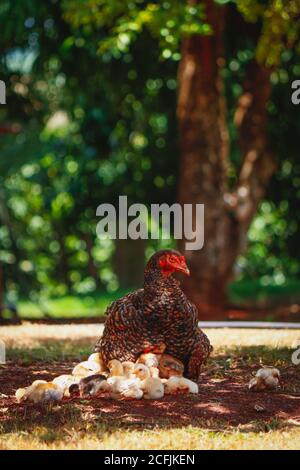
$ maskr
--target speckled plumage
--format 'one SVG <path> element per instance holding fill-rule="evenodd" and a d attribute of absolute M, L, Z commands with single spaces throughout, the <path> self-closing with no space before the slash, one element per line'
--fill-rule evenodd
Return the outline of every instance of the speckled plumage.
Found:
<path fill-rule="evenodd" d="M 187 298 L 181 289 L 178 281 L 171 276 L 166 277 L 162 273 L 159 266 L 159 259 L 166 253 L 174 253 L 178 256 L 182 256 L 178 252 L 169 250 L 155 253 L 146 265 L 144 276 L 144 288 L 129 294 L 111 304 L 107 310 L 107 318 L 103 334 L 96 345 L 95 351 L 100 351 L 105 364 L 112 359 L 136 361 L 143 352 L 152 352 L 169 354 L 185 363 L 185 375 L 193 380 L 198 380 L 201 366 L 209 356 L 212 348 L 207 337 L 198 327 L 198 310 Z"/>

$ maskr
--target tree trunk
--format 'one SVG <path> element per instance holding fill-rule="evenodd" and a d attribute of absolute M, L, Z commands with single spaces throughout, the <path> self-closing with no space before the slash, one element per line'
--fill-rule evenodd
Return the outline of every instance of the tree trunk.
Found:
<path fill-rule="evenodd" d="M 145 241 L 141 239 L 134 240 L 126 239 L 127 240 L 117 239 L 116 241 L 115 252 L 113 258 L 114 269 L 119 281 L 120 288 L 125 289 L 130 289 L 144 286 L 143 285 L 144 268 L 145 256 Z"/>
<path fill-rule="evenodd" d="M 95 262 L 93 257 L 92 250 L 94 245 L 92 237 L 88 234 L 83 234 L 82 237 L 86 245 L 86 249 L 88 256 L 88 271 L 90 275 L 94 280 L 96 285 L 97 290 L 99 290 L 103 288 L 104 287 L 102 282 L 101 281 L 99 273 L 99 269 Z"/>
<path fill-rule="evenodd" d="M 181 204 L 205 204 L 205 240 L 204 249 L 197 251 L 185 251 L 185 238 L 180 243 L 180 248 L 184 253 L 191 270 L 191 277 L 184 280 L 183 286 L 190 299 L 198 306 L 201 318 L 223 317 L 226 304 L 226 287 L 231 276 L 235 259 L 245 247 L 245 241 L 248 228 L 263 195 L 265 187 L 274 170 L 273 158 L 267 148 L 265 107 L 270 94 L 269 72 L 262 66 L 255 64 L 255 81 L 252 73 L 245 89 L 249 103 L 239 124 L 240 132 L 240 146 L 244 162 L 241 167 L 240 177 L 237 186 L 233 192 L 229 193 L 227 183 L 229 162 L 228 153 L 228 135 L 226 121 L 226 107 L 222 79 L 220 73 L 224 63 L 223 52 L 223 29 L 226 11 L 225 7 L 218 7 L 213 0 L 205 0 L 207 19 L 213 30 L 213 34 L 209 36 L 190 36 L 182 41 L 182 57 L 178 73 L 179 89 L 177 112 L 178 116 L 181 151 L 181 165 L 179 189 L 179 200 Z M 257 81 L 261 85 L 256 87 Z"/>
<path fill-rule="evenodd" d="M 0 319 L 1 321 L 2 312 L 4 305 L 4 284 L 3 267 L 1 263 L 0 264 Z"/>

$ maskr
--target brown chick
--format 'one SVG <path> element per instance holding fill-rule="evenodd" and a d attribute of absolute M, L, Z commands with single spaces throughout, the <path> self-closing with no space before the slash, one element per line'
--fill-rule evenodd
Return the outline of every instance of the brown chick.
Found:
<path fill-rule="evenodd" d="M 97 395 L 98 392 L 104 391 L 108 391 L 109 388 L 105 376 L 101 374 L 94 374 L 96 375 L 92 375 L 82 378 L 79 383 L 79 391 L 80 397 L 87 397 Z"/>
<path fill-rule="evenodd" d="M 163 354 L 160 358 L 158 365 L 159 372 L 159 376 L 167 379 L 173 376 L 183 376 L 184 368 L 184 363 L 172 356 L 167 354 Z"/>

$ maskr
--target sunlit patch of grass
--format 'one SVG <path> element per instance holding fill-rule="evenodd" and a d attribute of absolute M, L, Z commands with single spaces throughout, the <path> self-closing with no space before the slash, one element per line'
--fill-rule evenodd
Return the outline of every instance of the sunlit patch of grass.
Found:
<path fill-rule="evenodd" d="M 37 303 L 27 300 L 23 300 L 18 303 L 18 314 L 20 318 L 37 319 L 45 317 L 45 313 L 49 318 L 72 318 L 99 317 L 103 316 L 108 305 L 114 300 L 126 294 L 126 292 L 120 290 L 112 293 L 104 292 L 96 295 L 82 296 L 68 295 L 60 298 L 46 299 L 38 305 Z"/>
<path fill-rule="evenodd" d="M 209 429 L 205 423 L 183 427 L 155 426 L 146 428 L 112 424 L 108 422 L 97 422 L 91 423 L 80 420 L 75 424 L 73 420 L 58 427 L 50 428 L 52 423 L 46 424 L 29 426 L 25 431 L 23 426 L 11 432 L 0 434 L 0 448 L 13 449 L 105 449 L 109 450 L 122 449 L 156 449 L 160 450 L 205 449 L 299 449 L 300 429 L 280 424 L 276 422 L 267 424 L 255 422 L 237 428 L 229 427 L 223 430 L 217 421 L 209 423 L 213 428 Z"/>
<path fill-rule="evenodd" d="M 87 358 L 92 352 L 91 345 L 81 346 L 75 345 L 71 343 L 60 343 L 56 342 L 40 347 L 28 348 L 8 348 L 6 355 L 8 361 L 24 365 L 29 365 L 33 362 L 41 362 L 45 363 L 55 361 L 66 361 L 83 360 L 83 358 Z"/>

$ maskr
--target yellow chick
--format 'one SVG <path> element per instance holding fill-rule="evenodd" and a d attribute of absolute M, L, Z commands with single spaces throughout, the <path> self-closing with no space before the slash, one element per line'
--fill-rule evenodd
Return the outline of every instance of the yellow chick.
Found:
<path fill-rule="evenodd" d="M 122 363 L 124 377 L 125 376 L 129 378 L 133 376 L 134 370 L 135 365 L 134 362 L 130 361 L 126 361 Z"/>
<path fill-rule="evenodd" d="M 141 389 L 143 390 L 145 399 L 159 399 L 163 397 L 164 395 L 164 385 L 162 382 L 159 378 L 150 377 L 146 379 L 141 383 Z"/>
<path fill-rule="evenodd" d="M 271 367 L 265 367 L 258 370 L 254 378 L 250 380 L 248 386 L 249 390 L 256 391 L 260 391 L 264 390 L 269 389 L 269 390 L 278 388 L 280 384 L 280 372 L 278 369 Z"/>
<path fill-rule="evenodd" d="M 165 383 L 165 393 L 167 394 L 184 393 L 189 393 L 196 394 L 200 391 L 198 385 L 194 382 L 190 380 L 183 377 L 171 376 Z"/>
<path fill-rule="evenodd" d="M 20 403 L 25 400 L 26 400 L 27 390 L 27 388 L 18 388 L 15 393 L 15 397 L 18 403 Z"/>
<path fill-rule="evenodd" d="M 134 375 L 130 376 L 131 365 L 125 364 L 125 372 L 123 364 L 119 360 L 114 359 L 108 362 L 109 376 L 107 380 L 107 383 L 110 388 L 110 396 L 113 398 L 117 398 L 121 395 L 122 396 L 133 398 L 142 398 L 143 392 L 141 393 L 138 386 L 140 381 Z"/>
<path fill-rule="evenodd" d="M 140 399 L 143 397 L 143 392 L 139 387 L 135 386 L 131 386 L 123 390 L 121 393 L 122 396 L 127 398 Z"/>
<path fill-rule="evenodd" d="M 139 384 L 137 378 L 127 378 L 120 376 L 112 376 L 107 379 L 107 383 L 110 388 L 110 396 L 113 398 L 117 398 L 121 395 L 127 397 L 140 399 L 143 395 L 143 391 L 140 389 Z"/>
<path fill-rule="evenodd" d="M 151 377 L 150 370 L 145 364 L 140 363 L 136 363 L 134 369 L 134 374 L 141 382 Z"/>
<path fill-rule="evenodd" d="M 109 361 L 108 365 L 109 371 L 109 377 L 114 377 L 118 376 L 119 377 L 123 377 L 124 375 L 124 369 L 122 363 L 118 360 L 114 359 L 110 361 Z"/>
<path fill-rule="evenodd" d="M 76 365 L 73 370 L 72 373 L 73 376 L 84 377 L 91 375 L 93 375 L 104 371 L 104 367 L 102 359 L 100 353 L 92 353 L 94 354 L 90 355 L 87 361 L 84 361 Z"/>
<path fill-rule="evenodd" d="M 138 359 L 137 363 L 141 363 L 147 366 L 148 368 L 155 367 L 157 368 L 160 360 L 161 356 L 160 354 L 148 353 L 144 353 L 146 354 L 142 354 Z"/>
<path fill-rule="evenodd" d="M 151 377 L 155 378 L 159 378 L 159 369 L 156 367 L 149 367 Z"/>
<path fill-rule="evenodd" d="M 22 388 L 17 389 L 15 393 L 15 397 L 18 403 L 27 400 L 28 396 L 33 388 L 41 384 L 46 384 L 47 382 L 43 380 L 35 380 L 30 386 Z"/>
<path fill-rule="evenodd" d="M 141 363 L 137 363 L 134 369 L 134 373 L 139 381 L 139 385 L 140 389 L 144 391 L 144 398 L 149 399 L 158 399 L 164 397 L 164 386 L 162 382 L 157 375 L 156 377 L 151 374 L 158 374 L 158 369 L 154 367 L 147 367 L 146 365 Z"/>
<path fill-rule="evenodd" d="M 52 383 L 48 383 L 43 381 L 35 381 L 32 385 L 26 388 L 24 393 L 24 389 L 20 389 L 16 391 L 16 398 L 19 402 L 27 400 L 36 403 L 41 403 L 57 401 L 61 400 L 63 397 L 63 390 L 57 385 Z"/>

